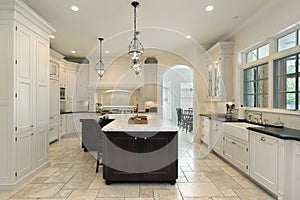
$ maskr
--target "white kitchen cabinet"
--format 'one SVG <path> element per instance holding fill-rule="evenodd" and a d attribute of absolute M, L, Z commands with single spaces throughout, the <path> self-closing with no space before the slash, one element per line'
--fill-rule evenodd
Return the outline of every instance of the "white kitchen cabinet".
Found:
<path fill-rule="evenodd" d="M 76 84 L 77 72 L 76 73 L 75 69 L 69 69 L 69 67 L 66 71 L 66 78 L 67 82 L 66 87 L 66 93 L 67 101 L 71 101 L 76 100 L 76 86 L 75 88 Z"/>
<path fill-rule="evenodd" d="M 210 142 L 211 146 L 213 149 L 213 151 L 220 155 L 223 155 L 223 133 L 222 131 L 223 127 L 223 123 L 219 121 L 213 120 L 211 120 L 211 125 Z"/>
<path fill-rule="evenodd" d="M 48 157 L 48 143 L 41 139 L 48 137 L 49 117 L 49 70 L 50 66 L 49 59 L 49 36 L 54 30 L 51 26 L 21 1 L 15 1 L 14 0 L 1 3 L 0 8 L 0 68 L 1 72 L 0 79 L 0 115 L 1 121 L 0 160 L 0 189 L 12 189 L 22 181 L 25 181 L 49 164 Z"/>
<path fill-rule="evenodd" d="M 250 130 L 250 176 L 263 186 L 275 194 L 277 194 L 278 168 L 278 141 L 279 139 L 259 133 Z"/>
<path fill-rule="evenodd" d="M 59 67 L 59 83 L 61 88 L 66 88 L 66 69 L 64 65 L 62 64 L 60 64 Z"/>
<path fill-rule="evenodd" d="M 219 42 L 208 50 L 207 62 L 208 72 L 206 79 L 207 79 L 208 87 L 207 96 L 207 100 L 214 101 L 232 101 L 233 97 L 232 91 L 233 83 L 232 77 L 233 71 L 233 50 L 234 44 L 231 42 Z"/>
<path fill-rule="evenodd" d="M 55 80 L 59 80 L 59 64 L 51 61 L 50 64 L 50 79 Z"/>
<path fill-rule="evenodd" d="M 33 131 L 34 127 L 34 107 L 33 109 L 34 103 L 34 68 L 33 61 L 34 51 L 33 47 L 34 43 L 34 34 L 27 28 L 19 24 L 16 28 L 16 61 L 15 61 L 17 69 L 16 70 L 16 86 L 17 86 L 15 95 L 16 99 L 17 112 L 16 121 L 16 127 L 17 133 L 22 133 L 25 131 Z"/>
<path fill-rule="evenodd" d="M 50 113 L 49 117 L 50 121 L 49 130 L 49 143 L 54 142 L 54 141 L 59 139 L 59 120 L 60 110 L 59 105 L 60 107 L 59 98 L 59 82 L 56 80 L 50 80 Z"/>
<path fill-rule="evenodd" d="M 67 133 L 67 121 L 66 114 L 62 114 L 61 116 L 60 114 L 60 125 L 59 130 L 60 136 L 58 137 L 61 137 Z"/>
<path fill-rule="evenodd" d="M 66 134 L 68 134 L 77 133 L 77 132 L 74 116 L 76 114 L 67 114 L 66 117 Z"/>
<path fill-rule="evenodd" d="M 76 97 L 77 101 L 88 101 L 89 89 L 88 91 L 89 73 L 89 65 L 85 64 L 81 64 L 77 73 L 76 86 Z"/>
<path fill-rule="evenodd" d="M 211 120 L 210 121 L 209 117 L 204 116 L 200 116 L 199 125 L 201 131 L 200 132 L 200 137 L 201 141 L 207 145 L 208 145 L 209 150 L 211 149 L 210 144 L 210 132 L 211 124 L 210 126 Z"/>
<path fill-rule="evenodd" d="M 249 174 L 249 145 L 246 141 L 242 141 L 239 139 L 226 134 L 226 131 L 223 135 L 223 157 L 238 168 L 244 172 L 244 173 Z"/>
<path fill-rule="evenodd" d="M 294 161 L 294 175 L 292 176 L 294 180 L 293 183 L 294 199 L 300 199 L 300 142 L 296 142 L 295 140 L 294 145 L 294 153 L 293 157 Z"/>

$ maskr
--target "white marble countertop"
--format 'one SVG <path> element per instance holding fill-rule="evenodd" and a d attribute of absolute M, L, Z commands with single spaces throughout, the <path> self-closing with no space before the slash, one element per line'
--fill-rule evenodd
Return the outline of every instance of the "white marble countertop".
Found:
<path fill-rule="evenodd" d="M 168 131 L 172 132 L 174 131 L 178 131 L 178 127 L 174 124 L 172 123 L 168 120 L 163 120 L 160 115 L 156 114 L 139 114 L 142 115 L 147 116 L 148 122 L 148 124 L 129 124 L 128 121 L 129 118 L 135 116 L 132 114 L 126 114 L 120 115 L 109 115 L 110 120 L 111 119 L 115 119 L 114 121 L 108 124 L 101 129 L 106 132 L 122 131 L 127 132 L 125 131 L 138 132 Z"/>

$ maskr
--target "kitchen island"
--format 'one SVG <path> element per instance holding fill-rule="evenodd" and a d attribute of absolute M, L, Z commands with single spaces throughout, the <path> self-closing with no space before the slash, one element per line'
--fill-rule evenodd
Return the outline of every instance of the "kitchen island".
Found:
<path fill-rule="evenodd" d="M 103 166 L 103 177 L 107 185 L 113 182 L 158 182 L 169 182 L 174 185 L 178 176 L 178 128 L 167 121 L 161 119 L 160 115 L 153 114 L 151 115 L 147 115 L 147 124 L 132 124 L 128 122 L 130 115 L 121 115 L 115 118 L 115 120 L 102 128 L 104 133 Z"/>

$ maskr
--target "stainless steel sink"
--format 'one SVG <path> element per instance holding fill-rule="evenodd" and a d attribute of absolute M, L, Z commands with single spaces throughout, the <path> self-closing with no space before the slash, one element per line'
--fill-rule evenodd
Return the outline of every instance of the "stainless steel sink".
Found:
<path fill-rule="evenodd" d="M 242 122 L 231 122 L 229 123 L 225 123 L 223 127 L 223 132 L 227 134 L 245 141 L 248 141 L 249 139 L 249 130 L 246 128 L 251 127 L 261 127 L 261 126 L 253 124 Z"/>

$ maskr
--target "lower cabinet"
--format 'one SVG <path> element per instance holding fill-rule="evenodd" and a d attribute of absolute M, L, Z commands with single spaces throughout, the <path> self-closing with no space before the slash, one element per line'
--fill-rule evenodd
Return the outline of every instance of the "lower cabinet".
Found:
<path fill-rule="evenodd" d="M 104 165 L 103 170 L 103 177 L 107 183 L 114 181 L 163 181 L 175 183 L 178 176 L 178 140 L 177 132 L 159 132 L 155 133 L 135 132 L 126 133 L 124 132 L 105 132 L 104 143 L 103 161 Z"/>
<path fill-rule="evenodd" d="M 67 125 L 66 114 L 61 114 L 60 117 L 60 125 L 59 130 L 60 136 L 58 137 L 61 137 L 67 133 L 67 129 L 66 131 L 67 128 L 66 123 Z"/>
<path fill-rule="evenodd" d="M 250 133 L 250 176 L 263 186 L 272 192 L 272 193 L 277 194 L 278 170 L 278 141 L 279 139 L 269 136 L 252 131 Z"/>
<path fill-rule="evenodd" d="M 76 133 L 77 131 L 75 121 L 73 114 L 67 114 L 66 117 L 66 134 Z"/>
<path fill-rule="evenodd" d="M 24 133 L 19 135 L 15 138 L 16 142 L 16 169 L 15 176 L 19 178 L 21 178 L 27 175 L 32 171 L 36 170 L 38 168 L 44 164 L 47 163 L 48 157 L 48 130 L 44 130 L 40 129 L 42 130 L 37 130 L 35 133 L 31 132 Z"/>
<path fill-rule="evenodd" d="M 294 145 L 294 156 L 293 154 L 294 160 L 294 164 L 295 162 L 294 169 L 294 174 L 293 179 L 294 177 L 293 185 L 294 195 L 294 199 L 300 199 L 300 169 L 300 142 L 295 142 Z"/>
<path fill-rule="evenodd" d="M 224 154 L 223 153 L 223 134 L 222 130 L 223 126 L 223 123 L 218 121 L 212 120 L 211 119 L 210 138 L 210 145 L 212 149 L 213 147 L 214 152 L 215 152 L 220 155 Z"/>
<path fill-rule="evenodd" d="M 224 133 L 223 138 L 223 154 L 224 158 L 230 162 L 242 171 L 247 174 L 249 174 L 249 145 L 245 142 L 230 136 L 226 135 L 226 133 Z"/>

